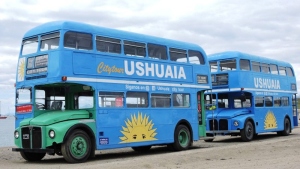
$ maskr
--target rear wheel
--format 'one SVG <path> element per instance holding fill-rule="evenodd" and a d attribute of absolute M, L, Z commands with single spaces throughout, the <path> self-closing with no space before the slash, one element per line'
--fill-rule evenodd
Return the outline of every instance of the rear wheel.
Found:
<path fill-rule="evenodd" d="M 67 141 L 62 144 L 61 151 L 63 156 L 67 162 L 72 163 L 77 163 L 84 162 L 88 159 L 90 155 L 92 150 L 91 147 L 91 141 L 89 137 L 84 131 L 80 130 L 74 130 L 71 135 L 69 135 Z"/>
<path fill-rule="evenodd" d="M 151 149 L 151 146 L 140 146 L 138 147 L 132 147 L 133 150 L 139 152 L 145 152 Z"/>
<path fill-rule="evenodd" d="M 177 126 L 177 127 L 175 131 L 174 138 L 174 142 L 172 148 L 176 151 L 184 150 L 188 149 L 191 145 L 191 137 L 189 129 L 184 125 L 181 125 Z"/>
<path fill-rule="evenodd" d="M 288 136 L 289 135 L 291 131 L 291 127 L 290 120 L 287 118 L 285 118 L 284 123 L 284 130 L 277 133 L 280 135 L 284 136 Z"/>
<path fill-rule="evenodd" d="M 240 131 L 241 137 L 243 141 L 251 141 L 253 139 L 254 135 L 254 128 L 252 122 L 248 121 L 247 120 L 244 126 L 244 127 L 245 128 Z"/>
<path fill-rule="evenodd" d="M 25 152 L 20 152 L 21 155 L 25 160 L 30 161 L 39 161 L 47 154 L 45 153 L 39 153 Z"/>

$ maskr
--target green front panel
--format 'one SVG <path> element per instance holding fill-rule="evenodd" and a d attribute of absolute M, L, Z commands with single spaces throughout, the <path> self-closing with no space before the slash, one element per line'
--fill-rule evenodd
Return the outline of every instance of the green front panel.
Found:
<path fill-rule="evenodd" d="M 62 143 L 65 136 L 68 130 L 73 126 L 79 124 L 84 124 L 88 126 L 93 132 L 95 134 L 96 127 L 95 126 L 95 120 L 91 119 L 78 119 L 74 120 L 64 121 L 49 125 L 50 126 L 40 126 L 42 129 L 42 148 L 45 148 L 49 146 L 53 145 L 54 142 L 58 144 Z M 21 131 L 21 127 L 20 127 L 15 130 L 18 130 L 20 134 L 20 137 L 17 139 L 15 139 L 15 145 L 18 147 L 22 148 L 22 143 L 21 139 L 22 135 Z M 55 136 L 54 138 L 50 138 L 49 136 L 49 132 L 50 130 L 54 130 L 55 132 Z M 37 126 L 35 125 L 35 127 L 39 127 Z"/>

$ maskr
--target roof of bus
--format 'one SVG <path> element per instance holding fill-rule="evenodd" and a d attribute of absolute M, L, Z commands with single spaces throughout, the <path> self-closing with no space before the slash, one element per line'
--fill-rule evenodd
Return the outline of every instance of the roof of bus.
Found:
<path fill-rule="evenodd" d="M 117 38 L 121 38 L 129 40 L 134 40 L 142 42 L 154 43 L 159 44 L 167 44 L 170 46 L 179 47 L 181 46 L 185 48 L 188 46 L 189 49 L 201 50 L 204 54 L 204 51 L 199 45 L 191 43 L 179 41 L 168 39 L 152 36 L 136 33 L 130 32 L 114 29 L 97 26 L 88 24 L 71 21 L 55 21 L 51 22 L 45 23 L 34 28 L 25 33 L 24 38 L 27 38 L 26 39 L 35 35 L 43 34 L 63 29 L 67 30 L 71 30 L 81 32 L 100 34 L 103 36 L 108 36 Z"/>
<path fill-rule="evenodd" d="M 237 51 L 225 51 L 227 52 L 222 52 L 209 55 L 208 54 L 208 59 L 209 61 L 220 60 L 233 58 L 248 59 L 254 61 L 260 62 L 263 63 L 272 64 L 276 64 L 279 66 L 287 66 L 292 67 L 292 65 L 290 63 L 274 59 L 258 56 L 253 55 L 245 53 L 244 53 Z"/>

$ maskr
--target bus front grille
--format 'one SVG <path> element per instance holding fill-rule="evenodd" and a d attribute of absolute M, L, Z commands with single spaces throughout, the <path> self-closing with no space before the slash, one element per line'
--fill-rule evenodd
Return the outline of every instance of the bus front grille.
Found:
<path fill-rule="evenodd" d="M 226 119 L 220 119 L 219 122 L 219 130 L 228 130 L 228 120 Z"/>
<path fill-rule="evenodd" d="M 41 148 L 42 146 L 42 139 L 41 134 L 42 136 L 41 128 L 39 127 L 34 127 L 30 126 L 28 127 L 24 127 L 21 129 L 22 135 L 22 147 L 25 148 Z"/>
<path fill-rule="evenodd" d="M 228 130 L 228 120 L 226 119 L 220 119 L 218 122 L 215 118 L 214 120 L 209 120 L 209 130 L 213 131 L 214 130 Z"/>
<path fill-rule="evenodd" d="M 209 130 L 218 130 L 218 124 L 217 120 L 213 119 L 215 120 L 209 120 Z"/>

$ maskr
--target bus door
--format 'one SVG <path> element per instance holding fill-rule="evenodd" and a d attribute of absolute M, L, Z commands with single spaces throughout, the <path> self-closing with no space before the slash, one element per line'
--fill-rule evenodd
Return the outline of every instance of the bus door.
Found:
<path fill-rule="evenodd" d="M 292 100 L 293 115 L 294 126 L 298 126 L 298 119 L 299 115 L 298 117 L 297 106 L 297 101 L 296 94 L 294 94 Z"/>
<path fill-rule="evenodd" d="M 205 112 L 204 99 L 204 93 L 203 91 L 199 91 L 198 93 L 197 91 L 197 107 L 198 115 L 199 131 L 198 129 L 199 133 L 199 136 L 202 137 L 206 137 L 206 126 L 205 122 L 206 118 Z"/>

